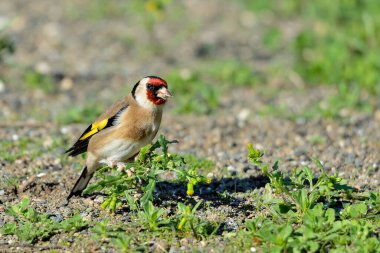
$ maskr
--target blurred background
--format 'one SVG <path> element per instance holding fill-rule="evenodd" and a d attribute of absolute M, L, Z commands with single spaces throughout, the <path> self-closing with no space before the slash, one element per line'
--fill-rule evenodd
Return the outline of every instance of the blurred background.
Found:
<path fill-rule="evenodd" d="M 345 173 L 352 178 L 362 177 L 363 184 L 379 185 L 377 180 L 369 180 L 374 174 L 379 175 L 380 126 L 380 14 L 380 5 L 374 0 L 305 1 L 297 0 L 178 1 L 170 0 L 137 0 L 133 1 L 75 0 L 55 2 L 48 0 L 22 1 L 0 1 L 0 116 L 1 120 L 0 137 L 2 144 L 0 154 L 11 174 L 16 171 L 22 175 L 46 171 L 53 166 L 56 170 L 80 168 L 80 162 L 67 159 L 63 152 L 99 114 L 116 100 L 128 94 L 137 81 L 146 75 L 157 75 L 167 80 L 174 97 L 168 104 L 160 131 L 170 139 L 177 139 L 181 143 L 172 147 L 175 151 L 207 158 L 215 162 L 218 175 L 256 175 L 261 173 L 247 163 L 246 143 L 253 143 L 256 148 L 265 150 L 268 160 L 282 159 L 288 168 L 312 163 L 311 157 L 316 157 L 324 161 L 327 168 Z M 28 169 L 14 170 L 15 163 L 21 159 Z"/>
<path fill-rule="evenodd" d="M 325 118 L 348 118 L 354 113 L 371 114 L 379 109 L 380 77 L 380 5 L 374 0 L 307 1 L 295 0 L 182 1 L 164 0 L 127 1 L 79 0 L 62 1 L 58 4 L 49 0 L 21 1 L 12 0 L 0 2 L 0 86 L 1 106 L 0 117 L 7 121 L 47 121 L 63 124 L 89 122 L 107 105 L 117 98 L 129 93 L 133 84 L 142 77 L 148 75 L 157 75 L 167 79 L 176 98 L 171 104 L 172 112 L 210 115 L 227 107 L 240 106 L 244 103 L 253 104 L 253 114 L 294 119 Z M 235 99 L 230 99 L 240 93 L 236 90 L 244 91 Z"/>

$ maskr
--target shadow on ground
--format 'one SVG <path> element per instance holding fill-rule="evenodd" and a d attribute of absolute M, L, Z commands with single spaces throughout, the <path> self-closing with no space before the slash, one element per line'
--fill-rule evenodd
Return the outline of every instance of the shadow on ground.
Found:
<path fill-rule="evenodd" d="M 186 192 L 186 185 L 183 183 L 178 183 L 170 181 L 165 181 L 157 182 L 156 189 L 154 196 L 154 204 L 159 206 L 163 204 L 171 206 L 171 205 L 176 206 L 178 202 L 183 202 L 195 204 L 198 198 L 202 199 L 202 200 L 211 202 L 211 206 L 216 207 L 224 205 L 235 207 L 241 207 L 242 200 L 232 196 L 236 193 L 245 193 L 265 186 L 265 184 L 269 182 L 268 178 L 262 175 L 257 176 L 252 176 L 244 178 L 224 178 L 213 180 L 211 184 L 200 184 L 194 187 L 195 192 L 193 196 L 188 196 Z M 94 193 L 86 194 L 85 197 L 107 196 L 105 194 L 98 192 Z"/>
<path fill-rule="evenodd" d="M 237 207 L 242 202 L 231 194 L 248 192 L 265 186 L 265 184 L 269 182 L 268 178 L 262 175 L 258 176 L 252 176 L 245 178 L 224 178 L 213 180 L 211 184 L 203 184 L 196 186 L 194 195 L 206 201 L 211 201 L 213 206 L 227 205 Z M 176 202 L 180 201 L 195 202 L 194 198 L 190 197 L 186 194 L 186 188 L 183 183 L 179 183 L 163 181 L 158 183 L 156 188 L 157 190 L 155 202 L 175 201 Z"/>

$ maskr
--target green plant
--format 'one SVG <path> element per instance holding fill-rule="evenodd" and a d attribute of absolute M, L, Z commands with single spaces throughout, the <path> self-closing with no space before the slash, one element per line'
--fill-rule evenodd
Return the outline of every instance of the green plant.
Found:
<path fill-rule="evenodd" d="M 199 113 L 206 114 L 210 113 L 218 107 L 219 103 L 219 92 L 216 88 L 204 81 L 204 80 L 199 73 L 195 73 L 181 74 L 178 70 L 170 72 L 166 77 L 168 81 L 172 86 L 173 94 L 182 94 L 175 99 L 177 104 L 175 110 L 179 113 Z"/>
<path fill-rule="evenodd" d="M 181 96 L 176 97 L 176 112 L 181 113 L 196 113 L 209 114 L 216 110 L 219 105 L 219 96 L 229 88 L 237 86 L 251 86 L 264 80 L 259 74 L 254 74 L 252 67 L 237 60 L 225 59 L 224 60 L 212 61 L 208 61 L 196 67 L 191 71 L 187 69 L 176 69 L 167 74 L 166 78 L 170 84 L 174 94 L 181 94 Z"/>
<path fill-rule="evenodd" d="M 12 162 L 18 159 L 19 158 L 27 155 L 33 158 L 38 154 L 39 154 L 39 150 L 32 149 L 33 144 L 33 139 L 32 139 L 28 137 L 21 137 L 21 138 L 13 140 L 1 140 L 0 151 L 0 157 L 6 161 Z"/>
<path fill-rule="evenodd" d="M 368 101 L 369 97 L 363 96 L 363 92 L 360 86 L 356 84 L 348 85 L 340 82 L 337 86 L 337 93 L 329 97 L 324 101 L 318 105 L 318 110 L 320 114 L 327 118 L 336 118 L 344 115 L 344 110 L 348 108 L 356 109 L 365 112 L 370 112 L 374 109 L 372 104 Z"/>
<path fill-rule="evenodd" d="M 278 170 L 278 162 L 276 162 L 272 168 L 274 170 L 270 173 L 265 166 L 262 168 L 264 173 L 270 180 L 272 186 L 273 186 L 277 193 L 281 193 L 289 199 L 282 204 L 290 208 L 294 205 L 298 213 L 303 214 L 317 203 L 321 197 L 330 199 L 333 191 L 344 190 L 351 191 L 354 189 L 344 184 L 340 184 L 343 180 L 336 176 L 328 176 L 320 162 L 315 159 L 315 162 L 322 173 L 315 182 L 313 173 L 309 167 L 304 167 L 300 169 L 297 168 L 293 169 L 289 180 L 284 181 L 284 174 Z"/>
<path fill-rule="evenodd" d="M 278 224 L 262 216 L 246 222 L 246 227 L 250 235 L 254 236 L 254 240 L 257 245 L 261 245 L 266 252 L 281 252 L 285 251 L 302 252 L 317 252 L 326 251 L 339 252 L 349 247 L 353 252 L 375 252 L 379 246 L 379 242 L 375 230 L 377 226 L 365 219 L 358 220 L 354 219 L 345 219 L 337 214 L 332 208 L 324 209 L 322 203 L 320 203 L 308 210 L 302 221 L 294 226 L 290 221 L 284 220 L 282 224 Z"/>
<path fill-rule="evenodd" d="M 99 222 L 95 223 L 93 227 L 90 230 L 93 239 L 97 241 L 108 242 L 109 242 L 117 248 L 122 252 L 126 252 L 130 250 L 132 237 L 126 234 L 128 233 L 123 227 L 121 224 L 117 224 L 111 225 L 109 223 L 109 218 L 105 218 L 105 219 Z"/>
<path fill-rule="evenodd" d="M 162 219 L 162 215 L 164 214 L 165 210 L 162 208 L 156 208 L 150 200 L 143 205 L 142 210 L 138 212 L 139 219 L 143 225 L 145 227 L 149 230 L 154 231 L 159 230 L 161 226 L 165 225 L 169 222 L 166 220 Z"/>
<path fill-rule="evenodd" d="M 136 160 L 125 164 L 125 170 L 120 171 L 114 170 L 107 166 L 103 167 L 94 176 L 101 179 L 98 182 L 86 188 L 85 193 L 103 190 L 108 196 L 102 205 L 103 208 L 107 208 L 114 213 L 117 206 L 122 204 L 122 199 L 126 200 L 131 210 L 139 210 L 142 208 L 149 212 L 149 202 L 153 200 L 153 194 L 160 174 L 171 171 L 177 174 L 177 182 L 187 182 L 187 194 L 191 195 L 194 193 L 193 188 L 197 183 L 211 183 L 210 179 L 198 174 L 197 168 L 186 163 L 184 158 L 181 155 L 168 153 L 168 145 L 177 141 L 168 141 L 162 134 L 153 145 L 148 145 L 142 148 Z M 163 153 L 157 153 L 158 149 Z"/>
<path fill-rule="evenodd" d="M 254 1 L 241 0 L 245 7 L 257 13 L 262 17 L 270 11 L 281 20 L 295 19 L 304 24 L 291 44 L 295 58 L 294 67 L 308 83 L 336 85 L 343 82 L 345 85 L 356 84 L 378 94 L 380 90 L 378 85 L 379 79 L 375 74 L 379 66 L 379 59 L 374 56 L 380 49 L 379 45 L 380 37 L 378 32 L 380 28 L 380 19 L 378 15 L 379 7 L 374 0 L 353 0 L 305 2 L 296 0 L 279 1 L 275 0 L 262 0 Z M 271 30 L 279 28 L 275 24 L 264 27 L 264 31 L 270 34 Z"/>
<path fill-rule="evenodd" d="M 75 20 L 80 19 L 85 19 L 93 21 L 97 21 L 108 18 L 114 18 L 121 17 L 126 14 L 129 6 L 126 2 L 99 0 L 93 0 L 85 3 L 82 8 L 78 8 L 78 5 L 68 5 L 66 12 L 68 17 Z"/>
<path fill-rule="evenodd" d="M 4 35 L 0 35 L 0 63 L 2 63 L 6 54 L 9 54 L 14 53 L 15 49 L 15 47 L 14 43 L 9 37 Z"/>
<path fill-rule="evenodd" d="M 74 106 L 70 106 L 63 112 L 59 113 L 58 117 L 57 118 L 58 123 L 62 124 L 81 123 L 87 123 L 89 119 L 94 119 L 103 112 L 102 111 L 101 107 L 96 103 L 92 101 L 93 102 L 90 102 L 86 105 L 82 107 L 76 105 Z"/>
<path fill-rule="evenodd" d="M 147 49 L 154 54 L 160 54 L 164 49 L 161 40 L 158 36 L 156 26 L 169 18 L 170 16 L 175 15 L 175 12 L 168 12 L 167 10 L 170 5 L 175 6 L 179 5 L 177 9 L 181 9 L 180 4 L 171 0 L 144 0 L 142 1 L 132 1 L 128 2 L 127 6 L 127 10 L 132 10 L 139 13 L 138 18 L 140 18 L 139 22 L 144 25 L 142 28 L 150 38 L 146 41 L 152 42 L 154 43 L 149 43 Z"/>
<path fill-rule="evenodd" d="M 186 164 L 187 164 L 193 169 L 201 170 L 202 172 L 206 172 L 210 171 L 215 168 L 215 164 L 213 161 L 195 156 L 190 154 L 183 154 L 182 156 L 184 159 Z"/>
<path fill-rule="evenodd" d="M 57 87 L 53 79 L 49 76 L 38 72 L 34 70 L 28 69 L 30 70 L 26 70 L 23 77 L 25 84 L 28 88 L 35 89 L 39 89 L 43 91 L 48 93 L 52 93 L 57 91 Z"/>
<path fill-rule="evenodd" d="M 134 4 L 139 4 L 143 3 L 143 8 L 144 12 L 143 12 L 146 16 L 144 23 L 147 31 L 151 34 L 152 38 L 157 38 L 154 36 L 154 28 L 155 24 L 156 24 L 165 17 L 165 12 L 168 6 L 171 4 L 172 0 L 145 0 L 143 1 L 138 1 Z M 140 8 L 136 7 L 137 9 L 141 9 L 141 6 Z"/>
<path fill-rule="evenodd" d="M 353 188 L 345 184 L 343 180 L 336 176 L 328 176 L 319 160 L 313 160 L 321 172 L 317 178 L 308 167 L 292 170 L 291 176 L 287 177 L 279 170 L 279 163 L 275 162 L 270 172 L 268 166 L 262 162 L 263 153 L 254 149 L 250 144 L 248 157 L 251 162 L 261 167 L 264 174 L 269 178 L 270 182 L 266 186 L 264 195 L 259 203 L 261 208 L 267 215 L 259 215 L 245 223 L 246 230 L 240 231 L 239 235 L 243 237 L 249 236 L 253 238 L 252 242 L 253 246 L 261 246 L 265 252 L 319 252 L 323 251 L 340 252 L 348 248 L 355 252 L 375 252 L 380 246 L 379 237 L 379 221 L 376 217 L 379 213 L 378 204 L 378 193 L 372 193 L 365 195 L 356 193 Z M 370 205 L 368 203 L 377 203 Z"/>
<path fill-rule="evenodd" d="M 291 53 L 292 62 L 286 61 L 286 65 L 282 64 L 282 69 L 289 69 L 288 73 L 295 72 L 302 79 L 306 86 L 321 85 L 330 85 L 337 93 L 326 97 L 306 110 L 301 117 L 309 117 L 322 116 L 330 118 L 341 117 L 353 110 L 367 112 L 371 112 L 375 109 L 376 98 L 380 92 L 380 79 L 377 74 L 380 64 L 380 60 L 376 56 L 380 51 L 380 19 L 378 13 L 380 9 L 376 1 L 366 0 L 312 1 L 286 0 L 282 1 L 274 0 L 260 0 L 256 1 L 240 0 L 244 7 L 256 13 L 258 21 L 261 25 L 262 29 L 263 46 L 268 48 L 270 54 L 275 55 L 278 48 L 286 48 L 291 50 L 285 50 Z M 280 36 L 284 30 L 280 25 L 281 21 L 291 21 L 301 25 L 294 36 L 289 41 Z M 274 15 L 276 19 L 267 18 Z"/>
<path fill-rule="evenodd" d="M 225 89 L 229 87 L 242 86 L 249 86 L 248 87 L 263 81 L 261 77 L 258 73 L 254 73 L 253 67 L 241 61 L 230 59 L 226 59 L 224 60 L 212 61 L 205 63 L 202 67 L 202 71 L 204 76 L 212 82 L 217 84 L 220 88 L 221 85 Z"/>
<path fill-rule="evenodd" d="M 318 3 L 310 3 L 300 6 L 308 15 L 307 22 L 308 26 L 303 28 L 294 42 L 297 68 L 301 75 L 310 81 L 319 82 L 326 82 L 332 84 L 338 84 L 342 82 L 348 85 L 351 83 L 357 84 L 370 90 L 377 93 L 380 91 L 378 87 L 379 78 L 374 74 L 378 68 L 380 61 L 372 56 L 380 50 L 379 46 L 380 37 L 377 32 L 380 30 L 380 20 L 377 14 L 380 7 L 370 0 L 358 1 L 360 0 L 351 1 L 329 2 L 325 1 Z M 305 54 L 306 49 L 309 53 Z M 337 71 L 330 71 L 333 69 Z"/>
<path fill-rule="evenodd" d="M 196 211 L 202 202 L 198 202 L 194 207 L 179 202 L 177 212 L 171 216 L 167 216 L 164 208 L 160 208 L 154 207 L 153 203 L 149 201 L 138 211 L 137 216 L 132 215 L 134 222 L 127 224 L 116 222 L 107 218 L 94 224 L 90 231 L 94 240 L 99 241 L 106 244 L 115 246 L 122 251 L 144 251 L 148 250 L 147 244 L 153 237 L 156 240 L 173 240 L 173 238 L 189 238 L 189 233 L 193 233 L 194 238 L 198 240 L 203 239 L 214 234 L 220 225 L 215 222 L 204 221 L 197 216 Z M 136 231 L 140 231 L 137 233 L 132 233 Z"/>
<path fill-rule="evenodd" d="M 13 152 L 15 151 L 10 148 L 14 148 L 15 144 L 14 145 L 14 141 L 8 140 L 2 140 L 1 143 L 0 155 L 4 161 L 7 161 L 12 162 L 16 160 L 19 157 L 23 155 L 24 151 L 20 152 Z"/>
<path fill-rule="evenodd" d="M 191 205 L 186 205 L 180 202 L 178 204 L 178 208 L 179 222 L 177 228 L 181 231 L 191 231 L 194 237 L 199 240 L 204 238 L 205 236 L 209 236 L 215 233 L 219 227 L 219 224 L 213 223 L 199 219 L 196 214 L 197 209 L 199 208 L 203 201 L 198 201 L 194 207 L 189 206 Z"/>
<path fill-rule="evenodd" d="M 5 186 L 9 187 L 10 188 L 17 188 L 18 184 L 19 186 L 19 181 L 17 177 L 6 177 L 5 182 Z"/>
<path fill-rule="evenodd" d="M 19 240 L 26 241 L 32 243 L 36 243 L 37 241 L 46 240 L 55 234 L 63 232 L 77 231 L 87 226 L 87 222 L 83 221 L 79 214 L 75 214 L 66 220 L 56 221 L 48 214 L 41 214 L 29 207 L 30 202 L 29 199 L 23 199 L 20 203 L 7 208 L 6 213 L 15 218 L 15 222 L 10 222 L 4 225 L 1 229 L 1 233 L 5 235 L 16 235 Z"/>

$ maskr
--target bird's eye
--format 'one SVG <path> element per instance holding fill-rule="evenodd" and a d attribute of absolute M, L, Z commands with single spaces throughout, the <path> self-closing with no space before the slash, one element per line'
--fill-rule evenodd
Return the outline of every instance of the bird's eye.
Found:
<path fill-rule="evenodd" d="M 151 91 L 155 91 L 155 86 L 151 84 L 147 84 L 147 89 Z"/>

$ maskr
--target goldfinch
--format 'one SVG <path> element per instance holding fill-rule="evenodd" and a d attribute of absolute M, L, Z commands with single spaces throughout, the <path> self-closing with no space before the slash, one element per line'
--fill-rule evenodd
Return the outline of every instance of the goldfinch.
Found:
<path fill-rule="evenodd" d="M 65 152 L 70 156 L 75 156 L 87 152 L 86 162 L 81 174 L 67 198 L 68 201 L 72 196 L 81 194 L 97 169 L 101 167 L 101 163 L 105 161 L 114 164 L 119 164 L 134 158 L 139 152 L 142 147 L 150 143 L 153 139 L 158 131 L 161 121 L 163 108 L 168 98 L 171 97 L 166 81 L 156 76 L 149 76 L 142 79 L 135 84 L 130 95 L 118 101 L 109 108 L 93 123 L 85 130 L 72 147 Z"/>

